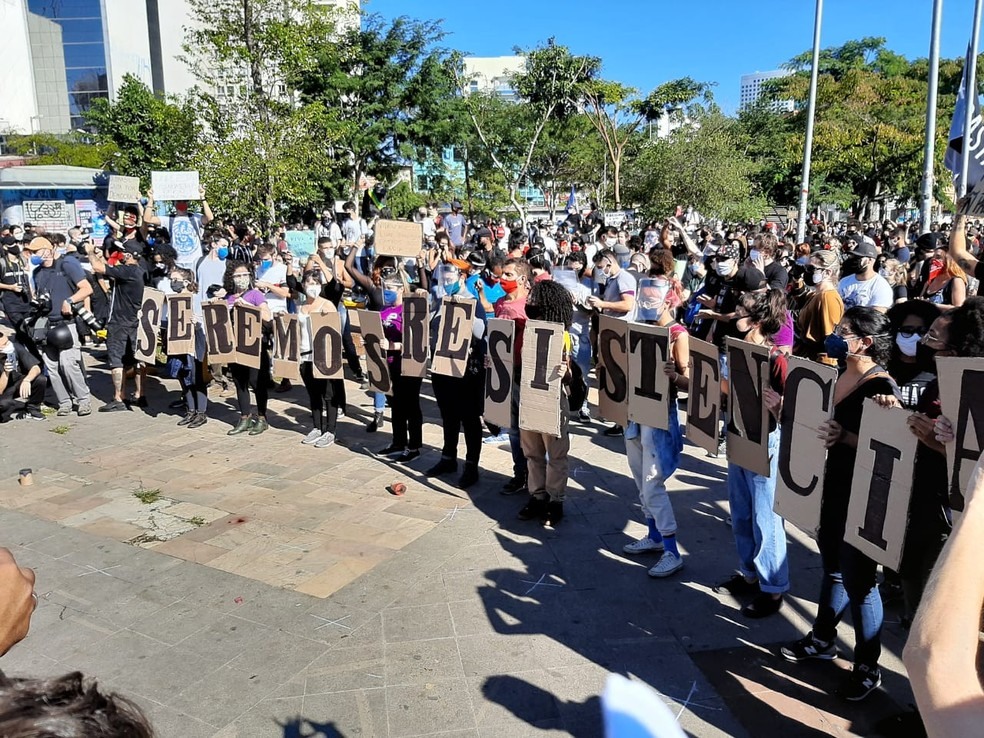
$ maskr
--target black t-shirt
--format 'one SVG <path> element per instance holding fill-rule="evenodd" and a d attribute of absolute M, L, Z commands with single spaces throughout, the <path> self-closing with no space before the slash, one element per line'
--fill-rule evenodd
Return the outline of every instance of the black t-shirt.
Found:
<path fill-rule="evenodd" d="M 105 272 L 106 276 L 113 281 L 113 292 L 110 310 L 109 326 L 122 327 L 134 327 L 137 323 L 143 297 L 145 270 L 141 265 L 120 265 L 114 266 L 107 266 Z"/>
<path fill-rule="evenodd" d="M 0 291 L 0 304 L 10 319 L 16 323 L 25 317 L 30 312 L 29 303 L 30 295 L 28 274 L 19 257 L 4 255 L 0 260 L 0 283 L 7 285 L 20 285 L 22 289 L 20 293 L 9 290 Z"/>
<path fill-rule="evenodd" d="M 62 309 L 63 303 L 71 297 L 77 290 L 79 285 L 86 280 L 86 275 L 82 266 L 74 256 L 68 255 L 56 259 L 51 267 L 40 266 L 36 267 L 33 276 L 35 287 L 38 294 L 46 293 L 50 295 L 51 303 L 51 310 L 49 315 L 52 320 L 59 321 L 63 320 Z"/>
<path fill-rule="evenodd" d="M 789 276 L 787 270 L 779 263 L 774 261 L 764 266 L 764 274 L 769 287 L 773 289 L 785 290 L 789 280 Z"/>
<path fill-rule="evenodd" d="M 8 388 L 22 381 L 29 371 L 40 364 L 39 360 L 21 344 L 15 341 L 9 341 L 14 348 L 14 364 L 8 384 Z M 0 369 L 4 368 L 6 356 L 0 356 Z"/>

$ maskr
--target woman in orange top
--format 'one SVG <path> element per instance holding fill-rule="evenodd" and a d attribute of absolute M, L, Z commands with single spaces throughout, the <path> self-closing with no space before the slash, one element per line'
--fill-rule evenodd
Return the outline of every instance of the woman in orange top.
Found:
<path fill-rule="evenodd" d="M 813 253 L 806 268 L 805 277 L 806 285 L 814 285 L 814 292 L 804 305 L 798 316 L 798 342 L 794 351 L 794 355 L 836 366 L 836 361 L 827 357 L 824 347 L 824 341 L 841 319 L 844 312 L 844 304 L 837 289 L 837 282 L 839 270 L 837 252 L 830 250 L 820 250 Z"/>

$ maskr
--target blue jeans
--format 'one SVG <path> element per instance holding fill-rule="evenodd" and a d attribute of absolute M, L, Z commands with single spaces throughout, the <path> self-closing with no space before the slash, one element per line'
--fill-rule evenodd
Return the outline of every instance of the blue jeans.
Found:
<path fill-rule="evenodd" d="M 386 394 L 379 392 L 373 392 L 373 404 L 375 412 L 380 413 L 385 410 L 386 402 Z"/>
<path fill-rule="evenodd" d="M 818 606 L 818 613 L 813 629 L 814 637 L 831 643 L 836 637 L 836 629 L 845 612 L 850 609 L 856 639 L 854 664 L 877 668 L 881 650 L 880 635 L 883 622 L 883 608 L 876 577 L 877 564 L 852 546 L 843 541 L 846 512 L 830 510 L 826 516 L 822 514 L 818 542 L 824 569 Z"/>
<path fill-rule="evenodd" d="M 589 326 L 583 326 L 580 331 L 576 329 L 570 330 L 571 344 L 571 354 L 574 361 L 579 367 L 586 382 L 587 382 L 591 367 L 591 345 L 589 337 Z M 572 408 L 573 411 L 579 408 Z"/>
<path fill-rule="evenodd" d="M 739 559 L 739 569 L 746 578 L 757 577 L 762 591 L 768 593 L 782 593 L 789 590 L 789 581 L 784 520 L 773 511 L 774 503 L 779 443 L 779 428 L 769 434 L 770 476 L 765 477 L 733 464 L 728 464 L 728 489 L 733 532 Z"/>

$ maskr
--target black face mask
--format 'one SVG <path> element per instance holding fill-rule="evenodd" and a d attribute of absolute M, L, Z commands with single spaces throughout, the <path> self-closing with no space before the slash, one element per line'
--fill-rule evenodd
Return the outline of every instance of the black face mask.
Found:
<path fill-rule="evenodd" d="M 842 272 L 849 274 L 860 274 L 866 271 L 866 267 L 863 265 L 864 257 L 850 256 L 844 262 L 842 268 Z"/>
<path fill-rule="evenodd" d="M 526 314 L 528 319 L 533 320 L 540 320 L 542 316 L 542 311 L 539 305 L 531 304 L 527 303 L 526 308 Z"/>
<path fill-rule="evenodd" d="M 19 256 L 21 252 L 21 247 L 17 245 L 10 245 L 5 247 L 8 254 L 15 256 Z"/>
<path fill-rule="evenodd" d="M 930 347 L 923 342 L 919 342 L 916 346 L 916 361 L 919 366 L 924 369 L 935 371 L 935 359 L 937 350 Z"/>

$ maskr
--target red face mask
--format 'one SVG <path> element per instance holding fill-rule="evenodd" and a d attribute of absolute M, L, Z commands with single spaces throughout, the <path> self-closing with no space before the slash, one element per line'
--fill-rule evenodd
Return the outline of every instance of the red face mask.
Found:
<path fill-rule="evenodd" d="M 499 284 L 508 295 L 514 292 L 518 289 L 518 280 L 508 280 L 500 277 Z"/>

